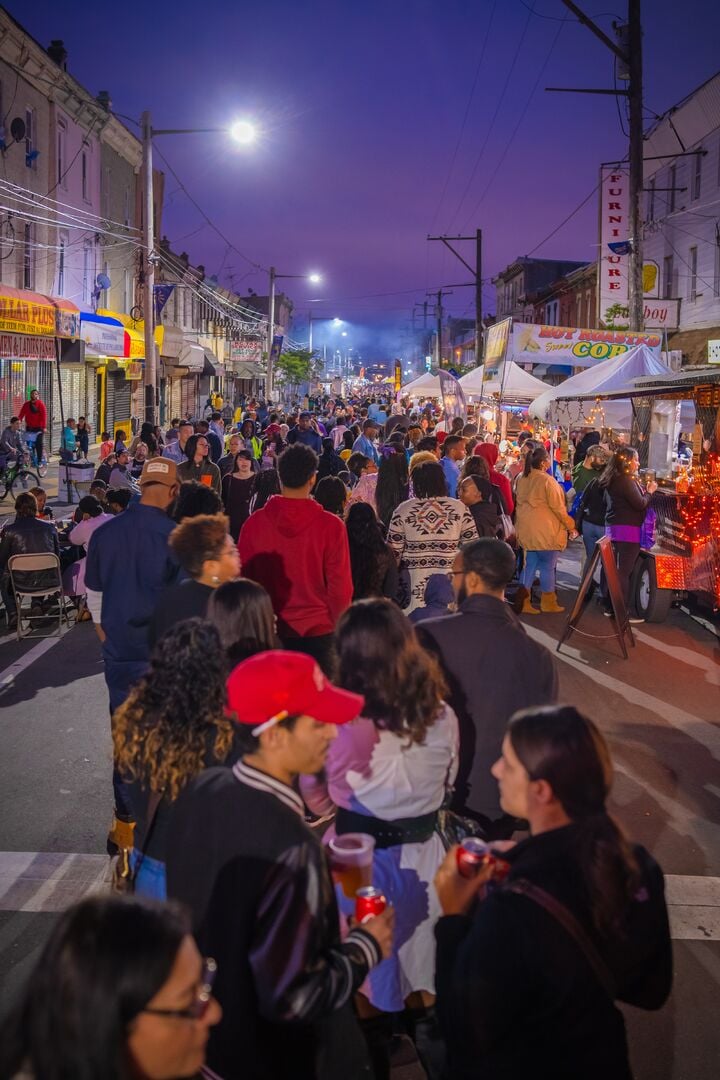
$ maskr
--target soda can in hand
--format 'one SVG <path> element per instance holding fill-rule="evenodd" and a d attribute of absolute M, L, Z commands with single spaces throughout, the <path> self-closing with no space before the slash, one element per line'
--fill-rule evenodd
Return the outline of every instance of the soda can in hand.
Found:
<path fill-rule="evenodd" d="M 371 886 L 360 888 L 356 893 L 356 908 L 355 913 L 358 924 L 362 924 L 382 913 L 385 909 L 387 905 L 387 900 L 380 890 Z"/>

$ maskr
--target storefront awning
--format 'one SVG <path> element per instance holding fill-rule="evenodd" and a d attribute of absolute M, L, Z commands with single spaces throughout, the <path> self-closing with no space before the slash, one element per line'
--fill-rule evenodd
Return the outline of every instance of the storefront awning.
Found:
<path fill-rule="evenodd" d="M 80 321 L 80 337 L 85 345 L 85 357 L 123 357 L 125 353 L 125 330 L 122 324 L 118 319 L 108 316 L 103 316 L 93 312 L 81 312 Z"/>
<path fill-rule="evenodd" d="M 185 345 L 184 334 L 182 328 L 169 324 L 156 327 L 160 336 L 159 345 L 161 357 L 177 360 Z"/>
<path fill-rule="evenodd" d="M 204 360 L 202 374 L 208 376 L 218 376 L 224 374 L 224 368 L 215 355 L 209 348 L 203 346 Z"/>
<path fill-rule="evenodd" d="M 261 364 L 234 362 L 230 373 L 234 378 L 243 379 L 253 379 L 262 377 L 266 374 Z"/>
<path fill-rule="evenodd" d="M 0 332 L 6 333 L 67 338 L 76 338 L 80 330 L 80 311 L 75 305 L 65 299 L 52 297 L 26 290 L 16 289 L 6 285 L 0 285 Z"/>
<path fill-rule="evenodd" d="M 177 358 L 177 365 L 194 374 L 202 374 L 205 362 L 205 355 L 202 347 L 194 343 L 186 343 L 184 345 Z"/>
<path fill-rule="evenodd" d="M 720 326 L 710 328 L 681 331 L 668 336 L 668 349 L 672 351 L 679 350 L 686 356 L 689 365 L 704 364 L 708 362 L 708 341 L 720 339 Z"/>

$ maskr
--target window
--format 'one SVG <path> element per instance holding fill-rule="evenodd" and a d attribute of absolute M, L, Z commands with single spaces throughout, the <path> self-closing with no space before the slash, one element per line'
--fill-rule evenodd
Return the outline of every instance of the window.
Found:
<path fill-rule="evenodd" d="M 714 251 L 714 266 L 713 289 L 713 296 L 716 298 L 720 297 L 720 229 L 719 230 L 716 225 L 716 239 Z"/>
<path fill-rule="evenodd" d="M 109 308 L 109 289 L 102 289 L 100 296 L 100 306 L 104 308 Z M 103 266 L 103 274 L 109 278 L 109 265 L 107 261 L 104 261 Z"/>
<path fill-rule="evenodd" d="M 689 249 L 689 258 L 688 262 L 689 270 L 689 289 L 688 294 L 691 301 L 697 300 L 697 262 L 698 250 L 696 245 Z"/>
<path fill-rule="evenodd" d="M 172 294 L 173 298 L 173 320 L 172 320 L 175 325 L 178 325 L 178 286 L 174 286 Z"/>
<path fill-rule="evenodd" d="M 130 226 L 130 188 L 126 184 L 124 192 L 123 215 L 123 222 L 125 226 Z"/>
<path fill-rule="evenodd" d="M 57 183 L 65 189 L 67 186 L 65 174 L 67 158 L 66 146 L 67 140 L 67 129 L 64 120 L 58 120 L 57 143 Z"/>
<path fill-rule="evenodd" d="M 182 316 L 183 320 L 183 327 L 187 329 L 189 322 L 189 314 L 188 310 L 189 306 L 189 297 L 188 290 L 185 286 L 183 289 L 183 312 Z"/>
<path fill-rule="evenodd" d="M 674 258 L 672 254 L 665 257 L 663 261 L 663 296 L 666 300 L 672 298 L 674 294 Z"/>
<path fill-rule="evenodd" d="M 90 304 L 94 285 L 94 269 L 93 246 L 92 240 L 85 240 L 83 247 L 83 283 L 82 290 L 84 303 Z"/>
<path fill-rule="evenodd" d="M 670 214 L 676 210 L 676 196 L 677 174 L 677 165 L 673 164 L 670 168 L 669 175 L 669 180 L 668 205 Z"/>
<path fill-rule="evenodd" d="M 61 296 L 65 296 L 66 272 L 66 256 L 69 239 L 69 234 L 66 232 L 61 232 L 59 239 L 59 244 L 57 274 L 57 295 Z"/>
<path fill-rule="evenodd" d="M 655 206 L 656 184 L 654 176 L 649 182 L 648 195 L 648 204 L 647 217 L 648 221 L 655 221 Z"/>
<path fill-rule="evenodd" d="M 102 201 L 104 218 L 109 221 L 111 218 L 111 181 L 110 166 L 105 166 L 103 170 L 103 184 Z"/>
<path fill-rule="evenodd" d="M 37 169 L 36 158 L 33 154 L 34 150 L 35 124 L 35 111 L 31 108 L 27 108 L 25 116 L 26 131 L 25 136 L 26 165 L 30 168 Z"/>
<path fill-rule="evenodd" d="M 33 226 L 29 223 L 24 224 L 23 239 L 22 287 L 28 290 L 34 290 L 34 278 L 35 262 L 33 242 Z"/>
<path fill-rule="evenodd" d="M 123 271 L 123 295 L 122 299 L 123 305 L 123 311 L 128 314 L 132 308 L 131 284 L 129 268 L 125 268 Z"/>
<path fill-rule="evenodd" d="M 81 156 L 82 189 L 82 196 L 85 201 L 89 201 L 88 190 L 89 192 L 88 163 L 87 152 L 83 150 Z"/>
<path fill-rule="evenodd" d="M 694 158 L 694 168 L 692 190 L 692 198 L 694 201 L 699 199 L 701 194 L 702 161 L 703 157 L 702 153 L 698 152 Z"/>

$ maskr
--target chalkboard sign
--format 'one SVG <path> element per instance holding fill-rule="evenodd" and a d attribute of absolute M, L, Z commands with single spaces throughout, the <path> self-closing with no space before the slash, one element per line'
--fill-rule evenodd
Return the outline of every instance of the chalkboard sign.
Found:
<path fill-rule="evenodd" d="M 558 652 L 574 631 L 583 636 L 599 640 L 613 637 L 617 639 L 625 659 L 629 657 L 624 637 L 627 635 L 633 647 L 635 642 L 621 588 L 610 537 L 605 536 L 597 541 L 593 554 L 587 565 L 572 607 L 557 647 Z M 608 597 L 614 617 L 612 634 L 590 634 L 577 628 L 585 607 L 585 603 L 598 563 L 602 565 Z"/>

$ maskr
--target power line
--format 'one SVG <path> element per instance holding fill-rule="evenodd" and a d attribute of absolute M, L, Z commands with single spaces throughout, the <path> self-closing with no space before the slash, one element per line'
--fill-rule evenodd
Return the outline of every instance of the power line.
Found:
<path fill-rule="evenodd" d="M 596 193 L 600 187 L 601 181 L 599 181 L 585 198 L 542 240 L 532 249 L 526 253 L 526 257 L 530 257 L 559 231 L 583 208 Z"/>

